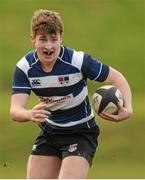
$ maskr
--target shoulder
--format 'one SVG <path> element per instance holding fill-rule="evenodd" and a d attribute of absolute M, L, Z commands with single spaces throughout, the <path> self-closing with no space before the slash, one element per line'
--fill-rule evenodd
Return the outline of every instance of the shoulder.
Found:
<path fill-rule="evenodd" d="M 25 55 L 17 62 L 16 67 L 17 67 L 23 71 L 27 74 L 27 72 L 31 67 L 33 64 L 37 62 L 37 57 L 35 55 L 35 51 L 33 50 L 29 52 Z"/>
<path fill-rule="evenodd" d="M 81 69 L 85 55 L 86 54 L 82 51 L 79 51 L 72 48 L 63 46 L 64 48 L 64 53 L 62 57 L 62 61 L 63 60 L 66 62 L 79 69 Z"/>
<path fill-rule="evenodd" d="M 69 63 L 73 66 L 77 67 L 80 70 L 82 70 L 82 67 L 84 70 L 84 68 L 92 66 L 95 63 L 100 64 L 101 62 L 88 53 L 85 52 L 81 50 L 77 50 L 72 48 L 66 47 L 64 45 L 64 53 L 62 58 L 63 60 L 68 62 Z"/>

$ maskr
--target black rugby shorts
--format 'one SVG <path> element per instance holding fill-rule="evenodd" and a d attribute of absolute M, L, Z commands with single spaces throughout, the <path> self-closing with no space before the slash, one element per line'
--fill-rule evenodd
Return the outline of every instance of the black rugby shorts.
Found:
<path fill-rule="evenodd" d="M 55 133 L 45 132 L 47 131 L 42 130 L 36 140 L 32 148 L 32 150 L 31 154 L 35 155 L 52 156 L 56 156 L 60 158 L 60 159 L 64 159 L 65 157 L 72 156 L 81 156 L 85 158 L 88 162 L 91 167 L 93 157 L 94 157 L 95 152 L 98 145 L 99 127 L 97 126 L 94 127 L 89 129 L 80 129 L 66 133 L 66 132 L 61 130 L 61 134 L 60 131 L 55 131 Z"/>

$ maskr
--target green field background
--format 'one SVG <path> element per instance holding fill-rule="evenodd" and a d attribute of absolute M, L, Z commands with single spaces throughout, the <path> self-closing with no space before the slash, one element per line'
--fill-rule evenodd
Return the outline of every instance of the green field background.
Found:
<path fill-rule="evenodd" d="M 41 8 L 46 8 L 52 10 L 58 11 L 61 15 L 64 22 L 64 35 L 63 44 L 70 47 L 90 53 L 95 57 L 102 60 L 106 64 L 112 66 L 122 72 L 128 80 L 132 90 L 133 96 L 133 105 L 134 113 L 133 117 L 126 121 L 119 123 L 114 123 L 103 120 L 96 116 L 99 125 L 101 130 L 101 134 L 99 138 L 99 146 L 96 152 L 93 165 L 90 170 L 88 177 L 93 179 L 102 178 L 112 178 L 116 179 L 123 178 L 145 178 L 145 101 L 145 48 L 145 25 L 145 1 L 143 0 L 54 0 L 0 0 L 0 89 L 0 174 L 0 178 L 25 178 L 26 174 L 26 166 L 28 156 L 35 138 L 39 131 L 37 125 L 33 123 L 17 123 L 12 121 L 9 114 L 12 75 L 16 62 L 33 47 L 30 41 L 30 20 L 34 10 Z M 89 95 L 91 100 L 92 94 L 97 87 L 102 85 L 101 83 L 89 82 Z M 31 101 L 27 107 L 32 107 L 37 101 L 32 93 Z"/>

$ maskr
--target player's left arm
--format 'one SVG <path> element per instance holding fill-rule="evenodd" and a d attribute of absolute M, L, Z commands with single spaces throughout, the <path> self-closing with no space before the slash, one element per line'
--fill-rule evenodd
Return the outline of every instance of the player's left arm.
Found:
<path fill-rule="evenodd" d="M 110 120 L 117 122 L 127 119 L 131 117 L 133 112 L 132 105 L 132 95 L 130 87 L 125 77 L 118 71 L 111 67 L 109 67 L 109 73 L 107 79 L 103 82 L 111 84 L 117 87 L 121 92 L 123 96 L 124 100 L 124 107 L 122 107 L 118 104 L 119 109 L 119 113 L 116 115 L 111 115 L 109 114 L 104 112 L 100 114 L 101 117 L 105 119 Z"/>

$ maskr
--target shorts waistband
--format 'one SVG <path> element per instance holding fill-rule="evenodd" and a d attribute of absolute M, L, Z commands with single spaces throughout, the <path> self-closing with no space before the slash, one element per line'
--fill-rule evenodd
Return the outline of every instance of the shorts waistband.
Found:
<path fill-rule="evenodd" d="M 96 127 L 97 127 L 96 121 L 95 118 L 93 118 L 88 121 L 84 123 L 77 125 L 69 127 L 61 127 L 55 126 L 50 124 L 46 121 L 39 124 L 40 128 L 46 132 L 50 132 L 51 133 L 56 132 L 60 132 L 62 131 L 63 133 L 70 131 L 77 131 L 81 129 L 90 129 Z"/>

